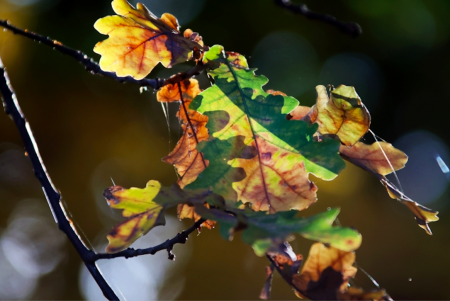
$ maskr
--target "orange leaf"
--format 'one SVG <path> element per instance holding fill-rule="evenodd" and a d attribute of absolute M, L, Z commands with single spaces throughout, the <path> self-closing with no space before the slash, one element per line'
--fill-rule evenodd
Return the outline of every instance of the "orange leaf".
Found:
<path fill-rule="evenodd" d="M 182 123 L 182 127 L 184 132 L 174 149 L 170 154 L 163 159 L 164 162 L 174 165 L 180 177 L 178 183 L 181 188 L 192 182 L 197 178 L 198 174 L 204 170 L 209 162 L 203 158 L 203 154 L 197 151 L 197 144 L 208 139 L 208 131 L 206 127 L 208 117 L 197 112 L 197 111 L 187 109 L 192 100 L 200 91 L 198 81 L 194 79 L 189 79 L 177 84 L 170 84 L 163 87 L 157 94 L 157 100 L 161 102 L 180 102 L 180 109 L 177 113 L 177 116 Z"/>
<path fill-rule="evenodd" d="M 393 147 L 392 144 L 385 142 L 376 142 L 370 145 L 365 144 L 361 142 L 358 142 L 351 147 L 341 145 L 339 151 L 342 158 L 366 170 L 382 175 L 386 175 L 391 173 L 404 167 L 408 159 L 407 155 L 401 151 Z"/>
<path fill-rule="evenodd" d="M 179 31 L 179 25 L 177 20 L 173 15 L 166 13 L 159 18 L 154 15 L 141 3 L 137 3 L 137 10 L 133 7 L 125 0 L 113 0 L 112 5 L 114 11 L 119 15 L 113 16 L 109 16 L 99 19 L 94 25 L 95 29 L 102 34 L 109 35 L 109 38 L 96 44 L 94 51 L 102 56 L 100 60 L 100 66 L 103 71 L 116 72 L 117 76 L 131 76 L 137 79 L 141 79 L 148 75 L 155 66 L 160 62 L 167 68 L 191 58 L 193 49 L 203 49 L 200 44 L 190 38 L 184 37 Z"/>

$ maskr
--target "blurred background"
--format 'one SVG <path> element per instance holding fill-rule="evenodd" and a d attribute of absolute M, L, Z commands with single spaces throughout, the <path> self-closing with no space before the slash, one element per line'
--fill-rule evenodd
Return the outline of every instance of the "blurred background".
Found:
<path fill-rule="evenodd" d="M 440 221 L 430 224 L 434 235 L 429 237 L 418 225 L 407 208 L 389 197 L 381 184 L 368 173 L 350 166 L 333 182 L 317 181 L 319 202 L 303 213 L 308 216 L 336 206 L 341 206 L 340 222 L 344 226 L 353 226 L 363 234 L 363 244 L 357 252 L 357 263 L 396 299 L 421 300 L 449 299 L 450 261 L 448 257 L 450 229 L 449 176 L 449 113 L 448 84 L 450 80 L 450 2 L 442 0 L 304 1 L 314 11 L 328 13 L 341 20 L 358 22 L 364 33 L 355 39 L 324 23 L 309 20 L 275 6 L 271 0 L 222 1 L 190 0 L 142 0 L 157 16 L 167 11 L 177 16 L 183 29 L 190 28 L 202 35 L 206 45 L 222 44 L 226 50 L 239 52 L 247 56 L 250 65 L 269 78 L 266 88 L 280 90 L 297 98 L 303 106 L 315 103 L 315 86 L 319 84 L 353 85 L 372 115 L 371 129 L 379 136 L 406 152 L 410 158 L 406 168 L 397 173 L 405 193 L 413 199 L 440 212 Z M 7 69 L 21 106 L 30 123 L 46 166 L 84 240 L 97 251 L 104 251 L 107 233 L 120 219 L 120 213 L 110 209 L 102 197 L 102 191 L 114 183 L 126 187 L 142 187 L 152 178 L 170 186 L 177 178 L 173 167 L 160 161 L 174 147 L 181 133 L 175 117 L 177 106 L 170 106 L 167 120 L 152 91 L 142 91 L 136 86 L 89 74 L 79 63 L 45 46 L 9 32 L 0 31 L 0 55 Z M 39 184 L 26 157 L 17 130 L 8 116 L 0 115 L 0 299 L 74 300 L 78 299 L 101 300 L 102 296 L 73 248 L 57 229 Z M 257 299 L 264 282 L 266 259 L 257 257 L 237 236 L 231 243 L 223 240 L 216 229 L 191 236 L 187 244 L 175 246 L 176 261 L 169 261 L 165 252 L 129 260 L 121 259 L 99 262 L 99 267 L 122 300 Z M 92 50 L 96 42 L 107 38 L 94 31 L 93 24 L 99 18 L 113 13 L 109 0 L 94 1 L 32 0 L 0 0 L 0 18 L 9 20 L 15 25 L 48 36 L 99 60 Z M 190 225 L 191 221 L 179 222 L 172 211 L 167 218 L 167 226 L 156 228 L 133 246 L 140 247 L 156 245 Z M 275 275 L 271 299 L 297 299 L 288 285 Z M 165 77 L 192 67 L 192 62 L 166 70 L 158 66 L 149 77 Z M 298 237 L 292 244 L 296 252 L 307 255 L 311 241 Z M 369 289 L 375 287 L 360 270 L 354 282 Z M 210 85 L 203 74 L 198 77 L 204 89 Z"/>

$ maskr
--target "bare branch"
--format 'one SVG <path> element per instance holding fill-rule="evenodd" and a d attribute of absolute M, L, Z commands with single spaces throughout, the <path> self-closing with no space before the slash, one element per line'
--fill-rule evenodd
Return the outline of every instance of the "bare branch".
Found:
<path fill-rule="evenodd" d="M 8 29 L 15 34 L 23 36 L 51 47 L 56 50 L 75 59 L 85 67 L 87 71 L 96 75 L 100 75 L 111 78 L 121 83 L 125 83 L 126 82 L 136 84 L 142 87 L 150 87 L 157 90 L 168 84 L 174 84 L 199 74 L 206 69 L 210 66 L 206 64 L 199 64 L 183 73 L 180 73 L 166 80 L 161 78 L 149 79 L 145 78 L 140 80 L 137 80 L 129 76 L 127 77 L 118 77 L 115 73 L 103 71 L 95 61 L 82 52 L 65 46 L 60 42 L 44 36 L 34 33 L 30 31 L 21 29 L 11 24 L 6 20 L 0 20 L 0 26 Z"/>
<path fill-rule="evenodd" d="M 118 300 L 118 298 L 101 274 L 94 263 L 86 261 L 94 252 L 90 250 L 84 245 L 76 231 L 71 225 L 72 224 L 61 204 L 61 196 L 54 186 L 47 172 L 41 157 L 31 129 L 20 107 L 17 99 L 14 93 L 7 74 L 2 62 L 0 58 L 0 92 L 2 96 L 5 112 L 12 117 L 21 136 L 26 151 L 31 161 L 36 177 L 40 182 L 44 191 L 51 210 L 60 230 L 65 233 L 69 240 L 75 248 L 78 253 L 105 296 L 108 300 Z"/>
<path fill-rule="evenodd" d="M 361 26 L 357 23 L 353 22 L 345 22 L 338 20 L 334 17 L 326 14 L 317 13 L 310 10 L 308 8 L 305 4 L 294 4 L 289 0 L 275 0 L 275 4 L 280 6 L 291 11 L 302 15 L 309 19 L 318 20 L 329 24 L 338 28 L 338 29 L 354 38 L 362 34 L 362 30 Z"/>
<path fill-rule="evenodd" d="M 206 221 L 205 219 L 199 219 L 189 228 L 179 233 L 174 237 L 165 241 L 165 242 L 153 247 L 142 249 L 137 249 L 129 248 L 123 251 L 116 253 L 112 254 L 102 253 L 96 254 L 92 254 L 91 261 L 96 261 L 100 259 L 110 259 L 120 257 L 130 258 L 133 257 L 150 254 L 153 255 L 162 250 L 168 250 L 168 257 L 170 260 L 174 260 L 175 256 L 172 252 L 173 246 L 178 243 L 182 244 L 186 243 L 189 235 L 195 230 L 200 228 L 202 223 Z"/>

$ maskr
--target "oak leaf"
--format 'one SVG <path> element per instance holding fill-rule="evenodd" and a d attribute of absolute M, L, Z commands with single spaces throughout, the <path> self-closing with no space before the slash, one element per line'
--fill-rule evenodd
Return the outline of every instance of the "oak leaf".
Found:
<path fill-rule="evenodd" d="M 198 81 L 194 79 L 189 79 L 173 85 L 171 84 L 165 86 L 158 91 L 156 99 L 160 102 L 180 102 L 180 107 L 177 116 L 181 123 L 183 134 L 172 152 L 167 156 L 163 158 L 164 162 L 174 165 L 179 176 L 178 184 L 182 188 L 194 181 L 201 172 L 205 169 L 209 161 L 204 159 L 203 154 L 197 151 L 197 144 L 208 139 L 208 131 L 205 124 L 208 122 L 208 117 L 194 110 L 188 109 L 191 102 L 200 92 Z"/>
<path fill-rule="evenodd" d="M 214 220 L 220 223 L 219 231 L 224 238 L 231 240 L 236 232 L 242 231 L 241 237 L 243 241 L 251 245 L 258 256 L 262 256 L 268 252 L 279 252 L 285 241 L 293 239 L 293 234 L 299 234 L 306 238 L 329 244 L 341 250 L 348 251 L 353 251 L 359 247 L 362 239 L 360 234 L 355 230 L 332 225 L 334 221 L 339 213 L 339 209 L 335 208 L 315 215 L 307 218 L 296 217 L 297 211 L 293 210 L 289 211 L 278 212 L 271 214 L 264 212 L 255 212 L 247 208 L 243 209 L 235 209 L 229 208 L 226 210 L 214 208 L 208 209 L 203 206 L 196 206 L 196 212 L 205 219 Z"/>
<path fill-rule="evenodd" d="M 339 150 L 341 157 L 357 166 L 374 173 L 382 175 L 387 175 L 404 167 L 408 159 L 407 155 L 401 151 L 393 147 L 392 144 L 385 142 L 375 142 L 370 145 L 368 145 L 362 142 L 358 142 L 351 147 L 343 146 L 341 145 Z"/>
<path fill-rule="evenodd" d="M 316 243 L 311 246 L 309 254 L 304 264 L 300 273 L 293 276 L 292 282 L 294 286 L 298 288 L 306 297 L 316 300 L 337 300 L 338 293 L 347 291 L 348 283 L 349 279 L 354 277 L 358 269 L 353 266 L 355 259 L 355 253 L 342 251 L 332 247 L 328 247 L 321 243 Z"/>
<path fill-rule="evenodd" d="M 180 33 L 178 21 L 173 15 L 166 13 L 158 18 L 139 2 L 136 9 L 125 0 L 112 0 L 113 9 L 117 15 L 100 18 L 94 25 L 95 29 L 102 34 L 109 35 L 109 38 L 96 44 L 94 51 L 102 56 L 100 60 L 100 66 L 103 71 L 116 72 L 117 76 L 130 76 L 136 79 L 141 79 L 147 76 L 159 62 L 167 68 L 191 58 L 193 50 L 203 48 L 200 44 L 191 38 L 192 34 L 187 38 Z"/>
<path fill-rule="evenodd" d="M 180 189 L 176 183 L 170 187 L 162 187 L 160 183 L 152 180 L 147 183 L 146 187 L 142 189 L 133 187 L 128 190 L 120 186 L 113 186 L 105 190 L 103 194 L 111 208 L 122 209 L 122 215 L 128 219 L 115 226 L 107 236 L 109 244 L 105 250 L 109 253 L 115 253 L 125 249 L 141 236 L 146 234 L 154 227 L 165 224 L 164 214 L 166 209 L 176 206 L 181 203 L 198 203 L 203 205 L 207 201 L 213 203 L 219 201 L 220 197 L 211 193 L 210 191 L 191 191 L 187 192 Z M 216 199 L 213 202 L 212 198 Z"/>
<path fill-rule="evenodd" d="M 203 154 L 197 151 L 197 144 L 208 139 L 208 131 L 206 127 L 208 117 L 188 108 L 194 97 L 200 93 L 198 81 L 194 79 L 188 79 L 176 84 L 169 84 L 163 87 L 157 92 L 157 101 L 166 103 L 173 102 L 180 102 L 180 107 L 177 116 L 181 123 L 183 134 L 172 152 L 161 160 L 174 166 L 179 176 L 178 184 L 182 189 L 188 184 L 194 181 L 197 177 L 207 166 L 209 161 L 204 159 Z M 179 219 L 190 218 L 196 221 L 201 218 L 195 211 L 193 207 L 186 204 L 179 204 L 177 210 Z M 211 221 L 205 221 L 202 226 L 210 229 L 214 226 L 215 222 Z"/>
<path fill-rule="evenodd" d="M 297 120 L 301 115 L 301 119 L 311 123 L 317 123 L 319 126 L 318 130 L 320 134 L 324 135 L 328 134 L 337 135 L 343 144 L 349 146 L 354 145 L 369 129 L 371 117 L 368 111 L 364 105 L 353 87 L 342 85 L 331 91 L 329 98 L 326 88 L 322 85 L 316 86 L 317 98 L 316 104 L 306 114 L 306 107 L 301 107 L 297 108 L 289 114 L 290 119 Z"/>
<path fill-rule="evenodd" d="M 387 190 L 390 197 L 398 200 L 408 207 L 415 217 L 418 226 L 425 230 L 427 234 L 432 235 L 432 232 L 428 224 L 428 223 L 437 221 L 440 219 L 437 215 L 439 212 L 426 207 L 414 201 L 408 197 L 402 192 L 393 184 L 387 179 L 383 176 L 379 175 L 376 175 L 380 180 Z"/>
<path fill-rule="evenodd" d="M 390 197 L 399 201 L 408 207 L 414 215 L 419 227 L 423 228 L 430 236 L 432 233 L 428 223 L 440 220 L 437 216 L 438 212 L 419 204 L 408 197 L 384 176 L 404 167 L 408 159 L 407 155 L 395 148 L 390 143 L 382 142 L 376 142 L 370 145 L 367 145 L 361 142 L 358 142 L 351 147 L 341 145 L 340 152 L 341 157 L 359 167 L 369 172 L 378 178 L 387 190 Z"/>
<path fill-rule="evenodd" d="M 253 69 L 249 69 L 246 59 L 237 53 L 224 53 L 222 46 L 215 45 L 204 56 L 203 61 L 216 67 L 208 73 L 215 79 L 215 85 L 200 93 L 192 102 L 190 108 L 210 117 L 207 127 L 210 134 L 208 141 L 200 143 L 198 148 L 210 162 L 210 166 L 201 173 L 196 181 L 187 187 L 192 188 L 212 188 L 214 192 L 224 196 L 228 202 L 252 203 L 252 209 L 274 212 L 293 209 L 303 210 L 316 201 L 316 187 L 308 178 L 309 172 L 325 180 L 331 180 L 342 170 L 345 164 L 338 155 L 339 142 L 332 139 L 325 139 L 320 142 L 314 141 L 313 136 L 317 129 L 317 125 L 310 125 L 303 121 L 289 121 L 284 117 L 298 105 L 298 101 L 294 98 L 281 95 L 271 95 L 261 88 L 269 81 L 263 76 L 256 76 Z"/>

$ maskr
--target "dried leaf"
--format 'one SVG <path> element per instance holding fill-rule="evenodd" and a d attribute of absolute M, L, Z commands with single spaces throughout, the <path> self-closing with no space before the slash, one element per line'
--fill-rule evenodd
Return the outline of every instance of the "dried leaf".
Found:
<path fill-rule="evenodd" d="M 293 276 L 292 283 L 303 292 L 308 298 L 316 300 L 336 300 L 338 292 L 346 292 L 349 279 L 355 276 L 357 269 L 353 266 L 355 259 L 355 254 L 352 252 L 346 252 L 332 247 L 328 247 L 321 243 L 316 243 L 311 246 L 309 255 L 304 264 L 301 273 Z"/>
<path fill-rule="evenodd" d="M 208 132 L 206 125 L 208 117 L 188 108 L 194 97 L 200 93 L 200 90 L 197 79 L 190 79 L 174 85 L 170 84 L 163 87 L 157 94 L 157 100 L 160 102 L 180 102 L 180 108 L 177 115 L 182 124 L 183 134 L 172 152 L 162 160 L 165 162 L 174 165 L 180 177 L 178 181 L 179 186 L 182 188 L 194 181 L 201 172 L 205 169 L 209 161 L 204 159 L 203 154 L 197 151 L 197 143 L 208 139 Z"/>
<path fill-rule="evenodd" d="M 301 119 L 314 123 L 318 123 L 319 127 L 319 131 L 322 135 L 329 134 L 337 135 L 340 139 L 342 143 L 348 146 L 354 145 L 368 131 L 370 124 L 370 114 L 364 105 L 353 87 L 349 86 L 341 85 L 337 88 L 332 90 L 329 98 L 325 87 L 320 85 L 316 87 L 317 95 L 317 101 L 308 114 Z M 302 113 L 294 112 L 295 116 L 303 114 L 303 109 L 296 109 L 302 112 Z"/>
<path fill-rule="evenodd" d="M 100 66 L 103 71 L 116 72 L 117 76 L 131 76 L 138 80 L 147 76 L 156 65 L 160 62 L 167 68 L 191 58 L 193 50 L 203 47 L 193 39 L 184 37 L 179 31 L 178 21 L 173 15 L 166 13 L 158 18 L 139 2 L 136 9 L 125 0 L 112 0 L 112 7 L 117 15 L 101 18 L 94 25 L 95 29 L 102 34 L 109 35 L 109 38 L 96 44 L 94 51 L 102 56 L 100 60 Z"/>
<path fill-rule="evenodd" d="M 381 182 L 386 188 L 390 197 L 398 200 L 408 207 L 412 211 L 415 216 L 416 221 L 419 226 L 420 227 L 425 230 L 427 234 L 432 235 L 432 233 L 428 223 L 438 221 L 439 217 L 437 216 L 438 212 L 419 204 L 408 197 L 404 194 L 394 185 L 383 176 L 379 176 Z"/>
<path fill-rule="evenodd" d="M 340 150 L 341 157 L 357 166 L 358 166 L 373 173 L 376 173 L 384 176 L 400 169 L 404 167 L 408 159 L 407 155 L 401 151 L 393 147 L 392 144 L 384 142 L 376 142 L 370 145 L 365 144 L 361 142 L 358 142 L 351 147 L 344 146 L 340 145 Z"/>
<path fill-rule="evenodd" d="M 106 199 L 110 207 L 117 209 L 123 209 L 122 215 L 127 218 L 127 220 L 115 226 L 107 237 L 109 244 L 105 250 L 109 253 L 115 253 L 125 249 L 141 236 L 144 235 L 156 226 L 165 225 L 164 213 L 167 208 L 174 207 L 181 203 L 197 203 L 202 204 L 208 201 L 212 203 L 219 202 L 220 197 L 214 195 L 209 191 L 191 191 L 187 192 L 181 189 L 175 184 L 170 187 L 161 187 L 160 183 L 152 180 L 147 183 L 146 187 L 142 189 L 133 187 L 128 190 L 120 186 L 113 186 L 105 190 L 103 195 Z"/>
<path fill-rule="evenodd" d="M 189 185 L 190 188 L 212 188 L 214 192 L 224 196 L 227 201 L 234 203 L 239 201 L 252 204 L 252 209 L 274 212 L 293 209 L 301 210 L 306 208 L 316 201 L 316 187 L 307 177 L 311 172 L 322 179 L 331 180 L 345 167 L 337 153 L 339 145 L 338 141 L 326 139 L 320 142 L 314 141 L 313 136 L 317 129 L 317 125 L 310 125 L 302 121 L 289 121 L 284 117 L 298 105 L 298 101 L 291 97 L 269 94 L 261 88 L 268 80 L 263 76 L 256 76 L 253 69 L 248 69 L 246 58 L 236 53 L 223 53 L 223 47 L 217 45 L 212 47 L 204 56 L 203 62 L 213 64 L 217 68 L 209 72 L 216 84 L 201 93 L 192 101 L 191 108 L 211 117 L 207 127 L 212 136 L 205 142 L 199 144 L 198 148 L 210 162 L 209 167 L 199 175 L 197 181 Z"/>
<path fill-rule="evenodd" d="M 428 223 L 440 220 L 437 216 L 438 212 L 421 205 L 409 198 L 384 176 L 404 167 L 408 159 L 407 155 L 395 148 L 390 143 L 382 142 L 376 142 L 371 145 L 366 145 L 360 141 L 351 147 L 341 146 L 340 151 L 341 157 L 359 167 L 369 172 L 378 178 L 387 190 L 390 197 L 398 200 L 408 207 L 412 211 L 419 226 L 425 230 L 427 234 L 431 235 L 432 233 Z"/>

